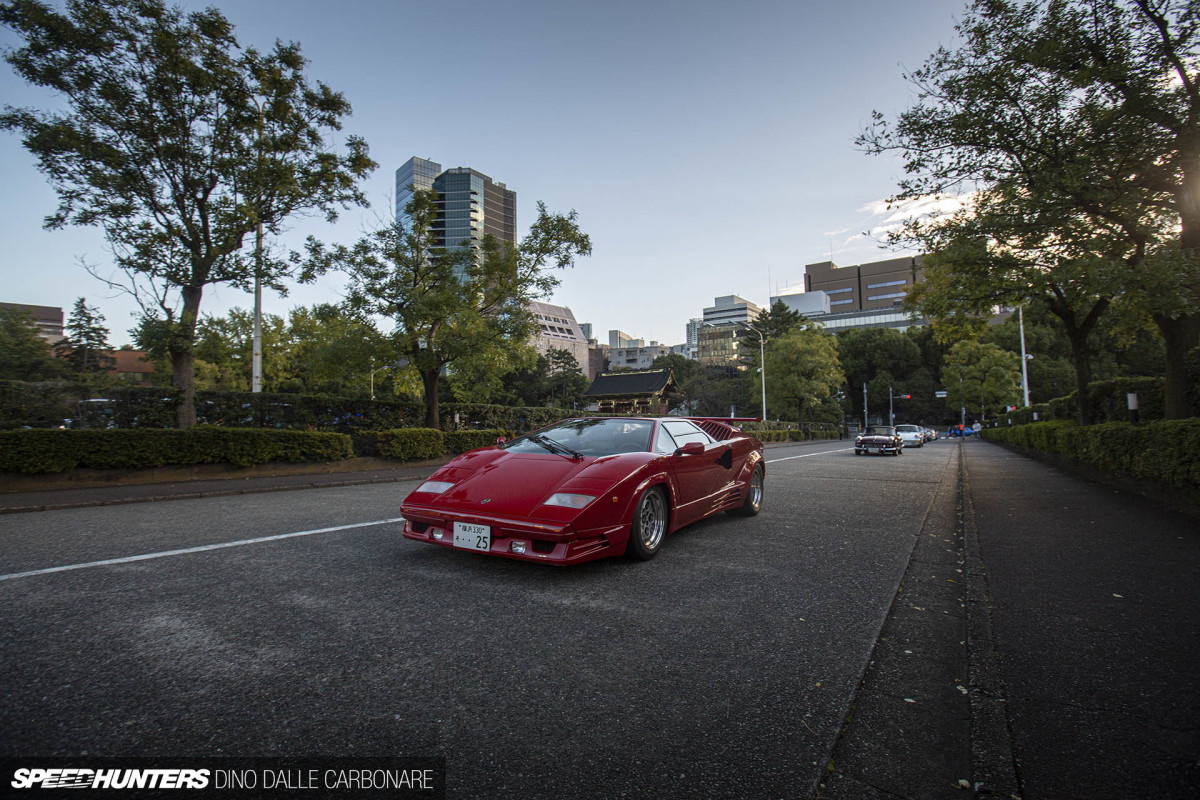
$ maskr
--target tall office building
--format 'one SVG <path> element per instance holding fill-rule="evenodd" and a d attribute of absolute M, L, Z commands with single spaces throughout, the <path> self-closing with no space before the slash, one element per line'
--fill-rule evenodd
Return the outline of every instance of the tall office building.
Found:
<path fill-rule="evenodd" d="M 440 164 L 414 156 L 396 171 L 396 198 L 395 217 L 407 225 L 410 221 L 405 210 L 414 190 L 435 190 L 438 195 L 438 213 L 434 228 L 438 245 L 443 247 L 476 246 L 485 235 L 491 235 L 501 241 L 516 243 L 516 194 L 504 185 L 471 168 L 458 167 L 442 171 Z"/>

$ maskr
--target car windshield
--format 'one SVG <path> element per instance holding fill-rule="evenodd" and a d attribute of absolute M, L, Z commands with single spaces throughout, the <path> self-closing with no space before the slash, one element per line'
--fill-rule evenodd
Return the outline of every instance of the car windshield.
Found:
<path fill-rule="evenodd" d="M 610 418 L 606 419 L 579 419 L 567 420 L 552 426 L 521 437 L 502 445 L 507 450 L 526 453 L 544 453 L 551 452 L 570 457 L 575 454 L 588 457 L 598 457 L 624 453 L 648 451 L 654 424 L 651 420 L 619 419 Z"/>
<path fill-rule="evenodd" d="M 871 426 L 866 429 L 865 434 L 866 435 L 894 436 L 896 432 L 895 428 L 888 426 Z"/>
<path fill-rule="evenodd" d="M 901 425 L 897 426 L 896 430 L 900 432 L 918 433 L 920 429 L 914 425 Z"/>

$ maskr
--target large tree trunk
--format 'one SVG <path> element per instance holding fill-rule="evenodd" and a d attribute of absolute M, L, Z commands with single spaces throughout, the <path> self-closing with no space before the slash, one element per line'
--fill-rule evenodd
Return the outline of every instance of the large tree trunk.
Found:
<path fill-rule="evenodd" d="M 1164 396 L 1164 418 L 1169 419 L 1181 419 L 1190 417 L 1198 413 L 1191 401 L 1192 378 L 1187 368 L 1187 356 L 1190 350 L 1200 345 L 1200 313 L 1174 318 L 1156 315 L 1154 319 L 1165 345 Z"/>
<path fill-rule="evenodd" d="M 1087 426 L 1095 422 L 1090 402 L 1091 362 L 1091 352 L 1087 341 L 1098 320 L 1111 302 L 1106 298 L 1101 298 L 1095 301 L 1082 321 L 1066 301 L 1065 294 L 1055 289 L 1053 298 L 1049 303 L 1049 310 L 1061 320 L 1072 350 L 1072 359 L 1075 369 L 1080 425 Z"/>
<path fill-rule="evenodd" d="M 182 393 L 181 403 L 177 408 L 177 428 L 188 429 L 196 424 L 194 365 L 193 350 L 198 311 L 203 291 L 203 286 L 188 286 L 182 288 L 183 306 L 180 321 L 176 330 L 171 332 L 169 351 L 172 359 L 172 380 L 174 387 Z"/>
<path fill-rule="evenodd" d="M 1086 341 L 1088 333 L 1082 333 L 1077 329 L 1070 329 L 1067 331 L 1072 353 L 1072 360 L 1075 370 L 1078 407 L 1080 424 L 1084 426 L 1092 425 L 1095 421 L 1090 400 L 1090 391 L 1089 386 L 1092 377 L 1091 366 L 1091 353 Z"/>
<path fill-rule="evenodd" d="M 421 371 L 421 377 L 423 385 L 426 413 L 425 426 L 434 429 L 440 429 L 439 386 L 440 368 L 427 371 Z"/>

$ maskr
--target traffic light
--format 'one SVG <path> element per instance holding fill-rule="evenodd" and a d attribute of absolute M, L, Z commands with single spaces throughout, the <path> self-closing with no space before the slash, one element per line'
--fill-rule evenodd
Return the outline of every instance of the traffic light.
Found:
<path fill-rule="evenodd" d="M 906 395 L 902 395 L 898 396 L 898 399 L 911 399 L 912 395 L 910 394 L 904 394 Z"/>

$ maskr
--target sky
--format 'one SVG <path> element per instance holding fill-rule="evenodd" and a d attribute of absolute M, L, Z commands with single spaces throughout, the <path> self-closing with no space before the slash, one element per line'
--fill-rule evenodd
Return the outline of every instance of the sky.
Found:
<path fill-rule="evenodd" d="M 345 94 L 353 108 L 343 132 L 364 136 L 379 167 L 362 185 L 371 207 L 348 209 L 334 225 L 312 218 L 295 220 L 275 246 L 298 248 L 307 235 L 349 245 L 391 216 L 395 170 L 415 154 L 450 167 L 472 167 L 517 192 L 518 236 L 525 235 L 541 200 L 552 213 L 574 211 L 593 244 L 593 254 L 558 274 L 562 282 L 548 302 L 566 306 L 604 342 L 611 328 L 668 345 L 684 342 L 686 323 L 723 295 L 735 294 L 765 306 L 770 294 L 801 289 L 805 264 L 831 260 L 842 267 L 905 255 L 881 247 L 883 231 L 898 220 L 886 205 L 904 171 L 898 158 L 866 155 L 853 142 L 876 109 L 892 120 L 915 100 L 903 73 L 917 69 L 939 45 L 952 45 L 965 0 L 846 0 L 836 3 L 789 0 L 462 0 L 453 4 L 396 0 L 219 0 L 176 3 L 188 9 L 215 4 L 233 24 L 241 45 L 267 49 L 277 40 L 298 42 L 309 61 L 307 76 Z M 71 308 L 79 296 L 105 316 L 114 346 L 128 343 L 138 306 L 87 273 L 83 261 L 108 274 L 111 263 L 97 228 L 44 231 L 43 219 L 57 208 L 57 198 L 15 133 L 0 131 L 0 242 L 0 301 Z M 344 279 L 332 274 L 311 285 L 293 285 L 287 297 L 265 295 L 265 312 L 284 315 L 293 307 L 340 301 Z M 52 108 L 57 98 L 20 80 L 6 64 L 0 64 L 0 104 Z M 219 316 L 234 307 L 252 308 L 252 295 L 229 287 L 208 287 L 200 309 Z M 20 44 L 13 32 L 0 27 L 0 49 Z"/>

